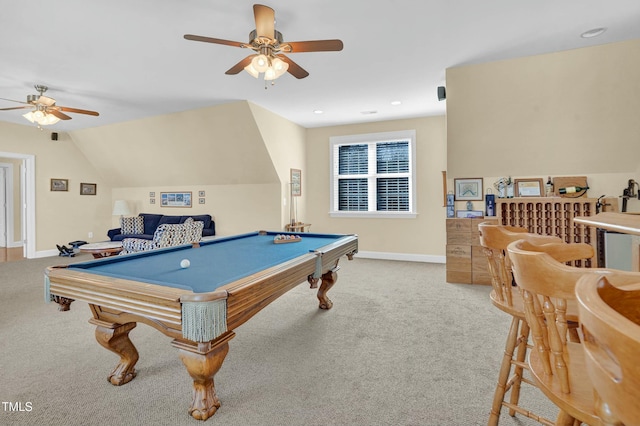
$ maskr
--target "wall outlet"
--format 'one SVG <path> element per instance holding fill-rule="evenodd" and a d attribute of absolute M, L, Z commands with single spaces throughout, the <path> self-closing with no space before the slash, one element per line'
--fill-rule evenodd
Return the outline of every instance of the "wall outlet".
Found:
<path fill-rule="evenodd" d="M 88 232 L 88 238 L 93 238 L 93 232 Z"/>

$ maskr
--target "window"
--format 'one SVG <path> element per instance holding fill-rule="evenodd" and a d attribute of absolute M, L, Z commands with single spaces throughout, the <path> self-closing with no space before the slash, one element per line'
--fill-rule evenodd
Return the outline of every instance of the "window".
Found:
<path fill-rule="evenodd" d="M 330 138 L 331 154 L 331 216 L 415 217 L 415 130 L 407 131 L 336 137 Z"/>

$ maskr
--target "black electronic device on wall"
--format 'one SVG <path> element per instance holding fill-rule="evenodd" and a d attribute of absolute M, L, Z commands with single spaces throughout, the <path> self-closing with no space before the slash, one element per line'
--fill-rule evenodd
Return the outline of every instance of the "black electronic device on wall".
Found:
<path fill-rule="evenodd" d="M 444 86 L 439 86 L 437 89 L 438 100 L 441 101 L 446 99 L 446 90 Z"/>

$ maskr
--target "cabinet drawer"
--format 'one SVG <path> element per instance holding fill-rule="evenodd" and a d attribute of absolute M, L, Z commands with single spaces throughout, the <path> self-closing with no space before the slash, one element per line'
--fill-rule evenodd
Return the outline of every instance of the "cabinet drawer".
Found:
<path fill-rule="evenodd" d="M 447 219 L 446 223 L 447 229 L 447 233 L 453 232 L 457 232 L 464 233 L 464 232 L 471 233 L 471 219 L 465 218 L 461 218 L 459 219 Z"/>
<path fill-rule="evenodd" d="M 471 272 L 472 266 L 471 247 L 463 245 L 447 245 L 446 266 L 447 271 L 451 270 L 454 271 L 466 271 Z"/>
<path fill-rule="evenodd" d="M 452 245 L 450 244 L 457 245 L 472 245 L 472 240 L 471 233 L 455 232 L 447 232 L 447 244 Z"/>
<path fill-rule="evenodd" d="M 471 271 L 454 271 L 446 270 L 446 281 L 449 283 L 462 283 L 467 284 L 472 282 L 472 275 Z"/>
<path fill-rule="evenodd" d="M 470 261 L 472 256 L 472 247 L 468 245 L 447 245 L 446 250 L 446 254 L 447 258 L 464 258 Z"/>

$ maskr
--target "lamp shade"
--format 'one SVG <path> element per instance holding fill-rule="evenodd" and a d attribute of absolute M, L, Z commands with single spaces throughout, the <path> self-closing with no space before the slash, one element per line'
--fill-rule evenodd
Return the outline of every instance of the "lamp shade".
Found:
<path fill-rule="evenodd" d="M 56 124 L 61 119 L 52 114 L 44 113 L 38 110 L 36 111 L 31 111 L 23 115 L 26 119 L 33 123 L 37 123 L 40 125 L 47 125 Z"/>
<path fill-rule="evenodd" d="M 123 216 L 130 215 L 131 211 L 128 204 L 126 200 L 116 200 L 114 204 L 112 215 L 118 215 Z"/>
<path fill-rule="evenodd" d="M 252 58 L 251 64 L 255 70 L 259 72 L 260 73 L 265 72 L 269 67 L 269 60 L 266 55 L 262 54 L 260 54 Z"/>

